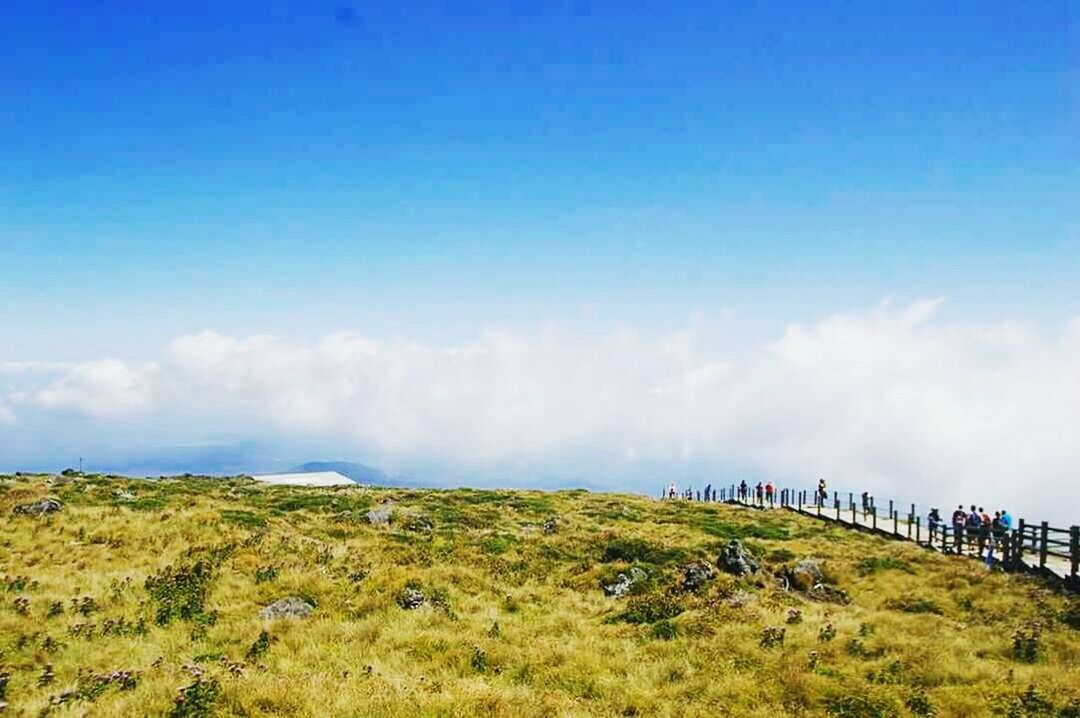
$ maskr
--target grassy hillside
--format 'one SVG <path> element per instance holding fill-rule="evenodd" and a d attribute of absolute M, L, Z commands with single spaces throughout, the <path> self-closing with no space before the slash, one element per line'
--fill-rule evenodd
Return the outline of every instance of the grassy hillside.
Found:
<path fill-rule="evenodd" d="M 178 479 L 149 482 L 99 478 L 2 477 L 0 485 L 0 687 L 8 715 L 570 716 L 779 715 L 876 716 L 1080 716 L 1080 608 L 1033 578 L 988 573 L 972 560 L 947 557 L 785 513 L 574 492 L 312 489 L 264 486 L 245 480 Z M 761 562 L 761 570 L 745 578 L 723 573 L 689 591 L 681 568 L 696 561 L 709 563 L 735 537 Z M 807 556 L 820 559 L 827 591 L 795 582 L 784 591 L 778 578 Z M 315 607 L 305 618 L 260 619 L 260 609 L 283 597 L 298 597 Z M 15 515 L 12 508 L 49 495 L 63 503 L 63 511 L 40 517 Z M 619 572 L 636 578 L 625 597 L 607 597 L 601 587 L 617 583 Z M 389 502 L 389 525 L 369 524 L 368 511 Z"/>

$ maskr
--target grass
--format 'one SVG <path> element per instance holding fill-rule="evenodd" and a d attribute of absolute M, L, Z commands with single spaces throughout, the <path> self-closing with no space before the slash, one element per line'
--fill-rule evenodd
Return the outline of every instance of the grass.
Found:
<path fill-rule="evenodd" d="M 987 572 L 976 562 L 857 532 L 841 531 L 792 514 L 581 492 L 293 488 L 189 477 L 147 482 L 114 477 L 0 477 L 0 701 L 9 703 L 4 716 L 577 716 L 836 716 L 1075 715 L 1080 713 L 1080 622 L 1077 602 L 1033 578 Z M 694 560 L 715 563 L 717 551 L 735 537 L 762 559 L 762 572 L 744 578 L 721 574 L 692 594 L 681 589 L 682 566 Z M 849 605 L 822 602 L 780 589 L 772 574 L 807 556 L 822 560 L 828 580 L 849 594 Z M 316 607 L 307 619 L 263 621 L 258 610 L 285 596 L 300 596 Z M 13 506 L 47 496 L 63 501 L 64 511 L 41 519 L 11 515 Z M 601 587 L 636 566 L 648 573 L 624 598 L 606 598 Z M 401 520 L 380 528 L 362 520 L 367 508 L 391 500 Z M 559 519 L 554 533 L 540 528 L 553 515 Z M 425 598 L 415 607 L 411 591 Z"/>

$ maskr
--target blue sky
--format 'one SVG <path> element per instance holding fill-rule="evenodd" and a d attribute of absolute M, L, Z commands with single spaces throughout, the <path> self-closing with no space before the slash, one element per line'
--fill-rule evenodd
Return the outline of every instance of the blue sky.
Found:
<path fill-rule="evenodd" d="M 0 274 L 0 363 L 163 362 L 173 341 L 209 330 L 238 339 L 267 333 L 309 345 L 340 330 L 443 348 L 472 342 L 492 329 L 525 335 L 556 324 L 579 342 L 630 327 L 651 337 L 692 327 L 705 360 L 746 357 L 780 339 L 790 324 L 815 327 L 836 315 L 870 317 L 885 297 L 901 305 L 944 296 L 934 320 L 952 325 L 1023 323 L 1051 345 L 1080 310 L 1077 163 L 1076 25 L 1065 3 L 744 3 L 541 3 L 105 2 L 14 2 L 5 3 L 0 34 Z M 49 419 L 19 411 L 43 386 L 8 380 L 6 402 L 22 441 L 42 446 Z M 64 429 L 73 436 L 101 436 L 115 429 L 98 417 Z M 229 425 L 229 439 L 259 438 L 262 426 Z M 192 440 L 181 427 L 154 440 Z"/>

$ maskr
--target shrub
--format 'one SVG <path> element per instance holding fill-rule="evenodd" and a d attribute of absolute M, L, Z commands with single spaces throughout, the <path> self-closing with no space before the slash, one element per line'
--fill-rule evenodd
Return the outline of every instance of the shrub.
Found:
<path fill-rule="evenodd" d="M 278 575 L 278 568 L 271 564 L 257 567 L 255 573 L 255 579 L 256 583 L 263 583 L 272 581 L 276 579 Z"/>
<path fill-rule="evenodd" d="M 922 613 L 938 615 L 943 615 L 943 610 L 934 600 L 922 597 L 902 596 L 902 597 L 887 600 L 883 605 L 887 608 L 904 612 L 917 614 Z"/>
<path fill-rule="evenodd" d="M 890 570 L 898 570 L 907 573 L 914 573 L 908 561 L 890 556 L 883 557 L 865 557 L 858 561 L 856 565 L 856 570 L 860 576 L 865 576 L 873 574 L 879 571 Z"/>
<path fill-rule="evenodd" d="M 221 690 L 220 684 L 216 679 L 199 676 L 193 683 L 187 686 L 180 688 L 172 709 L 168 714 L 169 718 L 207 718 L 211 716 L 213 707 L 220 696 Z"/>
<path fill-rule="evenodd" d="M 677 628 L 674 623 L 667 619 L 661 619 L 651 626 L 649 634 L 651 638 L 662 640 L 673 640 L 677 635 Z"/>
<path fill-rule="evenodd" d="M 827 642 L 831 641 L 835 638 L 837 633 L 835 628 L 832 623 L 828 623 L 819 630 L 818 639 L 822 642 Z"/>
<path fill-rule="evenodd" d="M 486 652 L 479 646 L 474 646 L 470 662 L 472 669 L 479 673 L 485 673 L 488 669 L 488 660 Z"/>
<path fill-rule="evenodd" d="M 1012 654 L 1014 659 L 1026 663 L 1034 663 L 1038 658 L 1040 651 L 1040 645 L 1041 633 L 1038 626 L 1033 626 L 1028 629 L 1021 628 L 1014 632 L 1012 639 Z"/>
<path fill-rule="evenodd" d="M 918 688 L 912 692 L 905 704 L 911 714 L 917 718 L 933 718 L 937 715 L 937 711 L 930 701 L 924 689 Z"/>
<path fill-rule="evenodd" d="M 603 548 L 601 561 L 606 563 L 617 562 L 634 563 L 638 562 L 656 564 L 662 564 L 682 560 L 685 552 L 677 549 L 664 549 L 641 539 L 631 538 L 616 538 L 608 541 Z"/>
<path fill-rule="evenodd" d="M 759 645 L 763 648 L 767 649 L 777 646 L 782 646 L 785 638 L 786 629 L 779 627 L 767 627 L 763 630 Z"/>
<path fill-rule="evenodd" d="M 661 620 L 673 618 L 681 613 L 683 609 L 679 596 L 674 591 L 663 591 L 656 590 L 641 595 L 633 596 L 629 599 L 625 610 L 617 616 L 618 620 L 630 623 L 641 624 L 654 623 Z"/>
<path fill-rule="evenodd" d="M 175 567 L 170 566 L 146 579 L 144 586 L 151 598 L 157 605 L 155 616 L 156 623 L 163 626 L 178 618 L 182 620 L 192 620 L 203 614 L 205 601 L 214 572 L 213 567 L 209 561 L 199 560 L 194 563 Z"/>
<path fill-rule="evenodd" d="M 849 695 L 851 696 L 834 697 L 828 698 L 825 705 L 827 714 L 839 718 L 895 718 L 900 715 L 895 706 L 889 701 L 866 695 Z"/>
<path fill-rule="evenodd" d="M 246 654 L 246 659 L 250 661 L 255 661 L 262 657 L 268 650 L 271 644 L 274 639 L 270 636 L 267 630 L 263 629 L 257 638 L 249 648 Z"/>

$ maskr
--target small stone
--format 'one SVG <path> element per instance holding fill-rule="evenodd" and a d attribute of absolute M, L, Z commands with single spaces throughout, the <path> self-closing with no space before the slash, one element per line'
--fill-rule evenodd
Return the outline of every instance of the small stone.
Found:
<path fill-rule="evenodd" d="M 63 506 L 58 500 L 49 498 L 38 501 L 19 505 L 13 508 L 13 513 L 18 515 L 39 516 L 61 511 Z"/>
<path fill-rule="evenodd" d="M 553 516 L 548 518 L 544 521 L 542 529 L 544 534 L 553 534 L 558 532 L 558 519 Z"/>
<path fill-rule="evenodd" d="M 299 597 L 292 596 L 280 599 L 262 609 L 258 615 L 260 619 L 269 620 L 283 618 L 293 619 L 307 617 L 314 611 L 314 607 L 305 600 Z"/>

